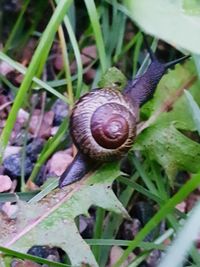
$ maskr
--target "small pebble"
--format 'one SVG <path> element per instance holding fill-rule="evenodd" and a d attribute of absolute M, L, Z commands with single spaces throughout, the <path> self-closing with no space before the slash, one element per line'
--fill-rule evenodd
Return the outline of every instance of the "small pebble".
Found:
<path fill-rule="evenodd" d="M 21 148 L 20 146 L 7 146 L 4 153 L 3 158 L 4 159 L 5 159 L 10 156 L 14 154 L 16 154 L 20 152 Z"/>
<path fill-rule="evenodd" d="M 48 164 L 48 170 L 50 174 L 54 174 L 58 176 L 60 176 L 65 170 L 71 162 L 72 162 L 73 158 L 69 153 L 69 150 L 64 150 L 66 151 L 59 151 L 55 153 L 49 161 Z"/>
<path fill-rule="evenodd" d="M 5 175 L 0 175 L 0 192 L 4 192 L 10 190 L 12 186 L 12 182 L 9 176 Z"/>
<path fill-rule="evenodd" d="M 4 203 L 2 207 L 2 211 L 8 216 L 8 218 L 12 219 L 16 219 L 17 215 L 18 207 L 16 204 L 12 204 L 11 202 L 7 202 L 5 203 Z"/>
<path fill-rule="evenodd" d="M 34 135 L 38 134 L 37 135 L 37 136 L 45 139 L 49 138 L 51 135 L 51 130 L 54 118 L 54 112 L 52 111 L 45 112 L 43 116 L 42 114 L 42 121 L 40 125 L 41 114 L 41 110 L 38 109 L 34 110 L 34 111 L 30 121 L 29 128 L 29 132 Z M 38 127 L 39 125 L 39 129 Z"/>
<path fill-rule="evenodd" d="M 21 177 L 21 169 L 22 161 L 21 156 L 18 152 L 18 154 L 15 154 L 8 157 L 4 160 L 3 165 L 5 169 L 4 172 L 5 174 L 10 176 L 11 179 L 15 179 L 16 178 Z M 33 164 L 29 157 L 26 157 L 25 162 L 25 177 L 29 176 L 32 171 L 33 168 Z"/>
<path fill-rule="evenodd" d="M 22 261 L 24 260 L 13 260 L 11 263 L 11 267 L 41 267 L 41 265 L 28 260 Z"/>
<path fill-rule="evenodd" d="M 27 254 L 31 254 L 31 255 L 43 258 L 47 258 L 48 259 L 53 258 L 54 260 L 54 261 L 58 262 L 62 262 L 62 261 L 61 257 L 62 258 L 60 254 L 60 252 L 56 247 L 42 246 L 38 246 L 36 245 L 32 247 L 28 250 Z"/>
<path fill-rule="evenodd" d="M 56 126 L 60 125 L 62 123 L 63 119 L 67 117 L 68 116 L 69 110 L 68 105 L 60 99 L 57 99 L 52 107 L 52 109 L 54 113 L 55 114 L 54 119 L 53 125 Z"/>
<path fill-rule="evenodd" d="M 44 145 L 44 139 L 40 138 L 36 138 L 32 140 L 26 147 L 26 154 L 30 157 L 31 161 L 35 162 L 37 159 L 38 155 L 41 151 Z"/>

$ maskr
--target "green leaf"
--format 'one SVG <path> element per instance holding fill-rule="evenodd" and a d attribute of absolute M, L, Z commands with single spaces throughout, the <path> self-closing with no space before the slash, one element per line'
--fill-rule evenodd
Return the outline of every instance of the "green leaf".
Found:
<path fill-rule="evenodd" d="M 173 103 L 172 107 L 166 112 L 161 111 L 156 121 L 159 122 L 165 122 L 170 124 L 172 122 L 176 122 L 176 127 L 180 129 L 188 130 L 193 131 L 197 129 L 192 117 L 189 106 L 188 107 L 188 102 L 184 94 L 184 89 L 189 89 L 198 104 L 200 104 L 200 100 L 199 87 L 200 85 L 198 80 L 197 82 L 197 76 L 195 66 L 192 61 L 189 61 L 183 65 L 178 64 L 174 70 L 169 70 L 167 74 L 162 78 L 158 86 L 154 95 L 153 99 L 147 102 L 144 106 L 141 111 L 141 116 L 145 117 L 149 117 L 169 104 Z"/>
<path fill-rule="evenodd" d="M 169 125 L 161 122 L 147 129 L 139 136 L 135 145 L 134 144 L 134 149 L 137 149 L 145 151 L 145 154 L 149 156 L 150 159 L 155 160 L 164 168 L 169 178 L 173 178 L 176 174 L 178 170 L 186 170 L 192 173 L 197 173 L 200 169 L 200 144 L 197 143 L 188 138 L 176 129 L 173 124 Z"/>
<path fill-rule="evenodd" d="M 44 200 L 37 203 L 28 204 L 21 201 L 18 203 L 19 209 L 15 225 L 11 224 L 9 225 L 3 216 L 1 216 L 1 222 L 0 237 L 1 235 L 0 245 L 25 253 L 32 245 L 49 245 L 62 248 L 68 255 L 73 266 L 79 266 L 83 263 L 88 264 L 93 266 L 97 266 L 96 261 L 88 245 L 81 237 L 75 224 L 74 220 L 78 215 L 83 214 L 88 215 L 88 210 L 91 205 L 95 205 L 102 208 L 115 212 L 124 216 L 127 218 L 128 214 L 111 189 L 112 182 L 119 176 L 119 171 L 118 164 L 114 163 L 110 163 L 105 165 L 89 178 L 60 190 L 56 190 L 47 196 Z"/>
<path fill-rule="evenodd" d="M 199 15 L 200 13 L 200 1 L 198 0 L 182 0 L 182 5 L 184 10 L 186 14 L 193 15 Z"/>
<path fill-rule="evenodd" d="M 113 68 L 109 68 L 107 72 L 105 73 L 101 79 L 100 83 L 99 81 L 99 86 L 102 87 L 115 87 L 117 84 L 118 89 L 121 90 L 124 88 L 127 82 L 127 80 L 123 73 L 118 69 L 115 67 L 111 67 Z"/>
<path fill-rule="evenodd" d="M 200 54 L 200 34 L 199 36 L 200 28 L 200 16 L 190 16 L 185 13 L 182 7 L 182 0 L 170 1 L 172 0 L 139 0 L 141 1 L 133 0 L 124 0 L 125 3 L 133 20 L 144 30 L 148 33 L 157 37 L 157 38 L 162 39 L 169 43 L 174 45 L 188 50 L 194 53 Z"/>

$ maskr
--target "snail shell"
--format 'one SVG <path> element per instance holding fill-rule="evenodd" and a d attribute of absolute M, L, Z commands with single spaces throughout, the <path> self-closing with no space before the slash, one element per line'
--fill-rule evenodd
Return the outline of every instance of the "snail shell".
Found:
<path fill-rule="evenodd" d="M 104 161 L 112 159 L 121 156 L 129 150 L 136 136 L 136 122 L 138 115 L 138 106 L 133 104 L 133 102 L 121 94 L 118 90 L 111 88 L 104 88 L 102 89 L 95 89 L 81 97 L 74 107 L 72 111 L 70 122 L 70 127 L 71 135 L 75 144 L 80 151 L 81 152 L 93 159 Z"/>

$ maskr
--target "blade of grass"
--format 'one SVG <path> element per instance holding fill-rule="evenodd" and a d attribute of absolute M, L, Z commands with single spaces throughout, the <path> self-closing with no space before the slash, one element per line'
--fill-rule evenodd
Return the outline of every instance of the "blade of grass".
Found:
<path fill-rule="evenodd" d="M 6 77 L 0 74 L 0 77 L 1 81 L 7 85 L 11 92 L 14 97 L 16 96 L 18 88 L 11 83 Z"/>
<path fill-rule="evenodd" d="M 102 237 L 103 231 L 103 226 L 105 214 L 105 210 L 101 208 L 98 208 L 96 212 L 96 222 L 95 224 L 93 237 L 94 239 L 98 239 Z M 96 246 L 92 248 L 93 253 L 97 261 L 98 263 L 99 261 L 101 251 L 101 247 L 100 246 Z"/>
<path fill-rule="evenodd" d="M 115 48 L 115 53 L 113 57 L 113 61 L 116 62 L 118 61 L 121 54 L 122 54 L 123 48 L 123 39 L 125 34 L 126 24 L 126 16 L 122 13 L 120 13 L 119 16 L 121 17 L 120 22 L 120 24 L 118 36 L 118 41 Z"/>
<path fill-rule="evenodd" d="M 157 191 L 153 182 L 149 178 L 146 173 L 142 165 L 136 157 L 132 157 L 130 158 L 131 160 L 134 164 L 136 168 L 142 179 L 146 185 L 147 187 L 150 191 L 151 192 L 155 195 L 157 195 Z"/>
<path fill-rule="evenodd" d="M 72 83 L 72 79 L 71 75 L 69 59 L 67 50 L 67 46 L 65 40 L 64 34 L 62 26 L 59 26 L 58 31 L 59 38 L 60 40 L 60 44 L 62 52 L 63 61 L 65 74 L 67 82 L 67 89 L 68 97 L 70 105 L 70 107 L 72 107 L 74 102 L 73 90 Z"/>
<path fill-rule="evenodd" d="M 123 220 L 122 216 L 117 215 L 117 214 L 112 213 L 108 215 L 106 219 L 108 219 L 109 223 L 110 224 L 106 224 L 103 235 L 103 238 L 115 238 L 116 235 Z M 127 186 L 120 195 L 119 198 L 120 201 L 123 205 L 125 207 L 127 206 L 133 194 L 134 190 L 134 188 Z M 100 266 L 105 266 L 109 255 L 110 248 L 106 247 L 102 247 L 101 251 Z M 138 173 L 136 172 L 131 178 L 130 176 L 130 181 L 134 182 L 135 181 L 138 179 Z"/>
<path fill-rule="evenodd" d="M 98 50 L 101 67 L 102 72 L 103 72 L 104 74 L 107 69 L 108 65 L 106 57 L 105 47 L 102 35 L 101 28 L 99 22 L 97 10 L 95 5 L 94 0 L 84 0 L 90 19 L 94 33 L 95 38 L 97 47 Z"/>
<path fill-rule="evenodd" d="M 37 194 L 32 197 L 34 198 L 31 198 L 28 202 L 32 204 L 32 203 L 36 203 L 46 196 L 52 191 L 56 188 L 58 187 L 58 179 L 55 179 L 58 177 L 55 177 L 54 181 L 53 181 L 49 184 Z"/>
<path fill-rule="evenodd" d="M 29 260 L 43 264 L 47 264 L 48 266 L 55 267 L 63 267 L 72 266 L 70 265 L 64 264 L 50 261 L 46 259 L 38 257 L 28 254 L 21 253 L 16 251 L 12 250 L 11 249 L 0 246 L 0 250 L 4 255 L 8 255 L 19 258 L 20 259 L 25 259 Z"/>
<path fill-rule="evenodd" d="M 73 0 L 61 0 L 50 20 L 44 32 L 37 48 L 33 56 L 29 66 L 27 70 L 26 76 L 24 78 L 20 87 L 14 103 L 12 107 L 6 122 L 6 124 L 2 132 L 0 139 L 0 146 L 1 150 L 0 153 L 0 163 L 2 160 L 4 151 L 6 146 L 8 142 L 17 117 L 18 110 L 20 109 L 23 104 L 23 102 L 28 91 L 31 85 L 33 77 L 37 72 L 38 64 L 40 63 L 40 59 L 41 55 L 45 52 L 46 54 L 46 45 L 47 43 L 52 41 L 52 37 L 54 36 L 56 31 L 68 9 L 72 1 Z"/>
<path fill-rule="evenodd" d="M 8 38 L 4 47 L 3 52 L 6 53 L 10 47 L 11 44 L 15 36 L 19 26 L 21 24 L 23 17 L 28 5 L 29 5 L 30 1 L 31 0 L 25 0 L 22 6 L 22 8 L 16 22 L 15 23 L 13 28 Z"/>
<path fill-rule="evenodd" d="M 141 241 L 143 241 L 147 234 L 157 226 L 160 221 L 166 217 L 174 208 L 177 204 L 184 200 L 189 194 L 197 188 L 198 188 L 200 181 L 200 173 L 199 173 L 195 175 L 186 183 L 183 186 L 174 196 L 170 198 L 167 202 L 153 217 L 143 228 L 137 235 L 135 238 L 131 243 L 131 244 L 125 251 L 121 257 L 113 267 L 120 267 L 122 263 L 126 260 L 131 251 L 135 249 Z"/>
<path fill-rule="evenodd" d="M 133 70 L 132 77 L 136 77 L 135 76 L 137 72 L 138 59 L 139 59 L 140 52 L 143 40 L 143 37 L 141 33 L 140 34 L 137 39 L 133 55 Z"/>
<path fill-rule="evenodd" d="M 83 77 L 83 68 L 82 64 L 81 55 L 79 48 L 78 43 L 75 36 L 74 30 L 70 21 L 69 17 L 66 15 L 65 14 L 64 20 L 64 24 L 69 36 L 69 38 L 71 42 L 77 64 L 77 87 L 75 96 L 77 100 L 80 97 L 81 93 L 81 89 Z M 60 1 L 56 0 L 57 5 L 58 3 Z"/>
<path fill-rule="evenodd" d="M 199 219 L 200 215 L 200 203 L 199 201 L 188 217 L 184 225 L 178 234 L 177 238 L 175 240 L 171 246 L 169 247 L 168 251 L 163 259 L 159 265 L 159 267 L 166 267 L 170 266 L 171 262 L 173 262 L 174 266 L 183 266 L 187 254 L 192 245 L 197 239 L 200 232 L 200 225 L 197 223 Z"/>
<path fill-rule="evenodd" d="M 31 192 L 24 192 L 8 193 L 1 193 L 0 196 L 0 203 L 9 202 L 7 201 L 12 202 L 16 202 L 18 198 L 23 201 L 28 201 L 33 198 L 33 197 L 39 193 L 39 191 L 33 191 Z"/>
<path fill-rule="evenodd" d="M 115 58 L 114 57 L 114 61 L 115 63 L 124 56 L 124 54 L 128 52 L 135 44 L 136 43 L 138 38 L 139 38 L 140 32 L 138 32 L 138 33 L 134 35 L 130 41 L 125 45 L 124 46 L 122 49 L 121 53 Z"/>
<path fill-rule="evenodd" d="M 119 182 L 120 181 L 130 186 L 134 187 L 134 189 L 142 194 L 155 201 L 161 207 L 167 202 L 169 197 L 168 196 L 165 190 L 164 181 L 163 177 L 160 174 L 153 163 L 152 164 L 152 161 L 150 165 L 152 170 L 152 174 L 156 176 L 155 180 L 156 180 L 159 185 L 158 188 L 159 186 L 160 192 L 158 189 L 158 196 L 156 196 L 135 182 L 122 177 L 119 178 Z M 178 223 L 177 215 L 181 218 L 186 218 L 185 214 L 176 209 L 174 209 L 175 213 L 174 215 L 172 214 L 167 215 L 166 217 L 169 222 L 171 226 L 174 230 L 178 230 L 179 226 L 179 221 Z M 193 248 L 192 249 L 190 253 L 190 254 L 192 258 L 195 262 L 199 264 L 199 260 L 198 253 L 197 249 Z M 151 180 L 151 175 L 150 178 Z"/>
<path fill-rule="evenodd" d="M 167 200 L 169 197 L 167 193 L 167 191 L 165 187 L 164 182 L 165 180 L 163 176 L 161 176 L 160 170 L 157 168 L 159 168 L 158 164 L 154 163 L 156 162 L 149 161 L 150 167 L 151 165 L 152 174 L 154 177 L 155 182 L 158 190 L 158 194 L 163 197 L 162 198 L 163 200 Z"/>
<path fill-rule="evenodd" d="M 46 89 L 49 92 L 61 99 L 66 103 L 68 103 L 68 101 L 66 97 L 65 97 L 57 91 L 50 86 L 50 85 L 43 81 L 35 77 L 33 77 L 32 80 L 42 88 Z M 2 52 L 0 50 L 0 59 L 6 62 L 10 65 L 15 69 L 21 73 L 25 75 L 26 75 L 27 71 L 27 70 L 24 66 L 17 62 L 12 59 L 6 55 Z"/>
<path fill-rule="evenodd" d="M 96 246 L 126 246 L 130 245 L 131 241 L 129 240 L 125 240 L 107 239 L 85 239 L 85 240 L 89 245 Z M 152 242 L 141 242 L 140 244 L 140 248 L 147 250 L 157 249 L 159 250 L 163 250 L 167 247 L 164 245 L 160 244 L 156 244 Z"/>
<path fill-rule="evenodd" d="M 152 193 L 148 190 L 144 188 L 144 187 L 133 181 L 132 181 L 129 179 L 122 177 L 118 177 L 117 180 L 122 183 L 134 188 L 137 191 L 143 195 L 149 198 L 150 199 L 151 199 L 160 204 L 163 204 L 163 200 L 158 196 Z"/>

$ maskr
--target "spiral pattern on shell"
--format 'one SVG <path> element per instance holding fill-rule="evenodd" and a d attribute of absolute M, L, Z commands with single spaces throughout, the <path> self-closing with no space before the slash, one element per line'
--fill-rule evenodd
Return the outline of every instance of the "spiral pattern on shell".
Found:
<path fill-rule="evenodd" d="M 70 129 L 73 140 L 78 149 L 84 154 L 93 159 L 105 161 L 121 156 L 129 150 L 136 136 L 136 123 L 138 107 L 134 106 L 132 102 L 124 96 L 118 90 L 111 88 L 104 88 L 102 89 L 95 89 L 81 97 L 75 105 L 72 111 L 72 114 L 70 120 Z"/>

